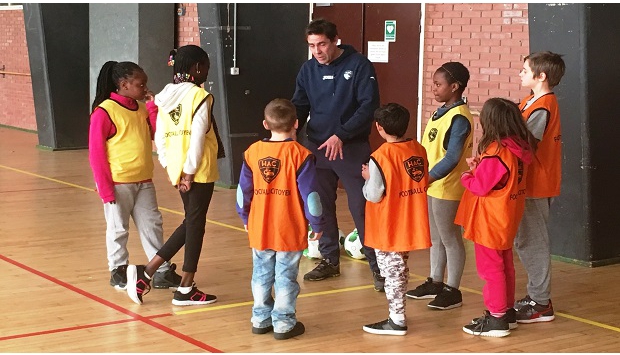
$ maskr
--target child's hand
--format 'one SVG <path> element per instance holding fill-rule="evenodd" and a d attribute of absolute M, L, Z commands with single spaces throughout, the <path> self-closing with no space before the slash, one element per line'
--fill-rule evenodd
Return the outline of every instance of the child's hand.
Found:
<path fill-rule="evenodd" d="M 480 161 L 478 156 L 474 156 L 476 157 L 466 158 L 466 160 L 467 164 L 470 169 L 470 170 L 474 170 L 476 168 Z"/>
<path fill-rule="evenodd" d="M 154 100 L 154 98 L 155 94 L 152 91 L 148 90 L 144 98 L 145 102 L 149 102 Z"/>
<path fill-rule="evenodd" d="M 316 233 L 317 232 L 313 233 L 313 237 L 312 238 L 308 238 L 309 241 L 316 241 L 320 239 L 322 237 L 323 233 L 324 232 L 320 232 Z"/>
<path fill-rule="evenodd" d="M 182 173 L 180 181 L 178 187 L 179 191 L 183 192 L 187 192 L 191 189 L 191 185 L 193 182 L 194 178 L 194 174 L 188 174 Z"/>
<path fill-rule="evenodd" d="M 368 180 L 369 178 L 368 164 L 362 164 L 362 168 L 361 172 L 362 176 L 365 180 Z"/>

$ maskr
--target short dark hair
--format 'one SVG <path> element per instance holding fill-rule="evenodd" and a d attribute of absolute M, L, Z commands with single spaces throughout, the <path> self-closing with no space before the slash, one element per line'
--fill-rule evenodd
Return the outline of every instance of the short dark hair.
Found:
<path fill-rule="evenodd" d="M 332 42 L 338 34 L 336 25 L 333 23 L 321 18 L 313 21 L 308 24 L 305 33 L 307 38 L 310 35 L 325 35 Z"/>
<path fill-rule="evenodd" d="M 443 72 L 446 79 L 449 84 L 455 83 L 455 82 L 459 84 L 459 91 L 462 93 L 467 86 L 470 76 L 469 70 L 460 62 L 447 62 L 437 69 L 437 72 Z"/>
<path fill-rule="evenodd" d="M 560 54 L 553 53 L 549 51 L 543 51 L 530 54 L 524 58 L 524 62 L 529 60 L 529 65 L 536 79 L 542 73 L 546 73 L 546 79 L 550 88 L 557 86 L 565 73 L 565 64 Z"/>
<path fill-rule="evenodd" d="M 383 106 L 382 106 L 375 110 L 374 117 L 376 121 L 384 130 L 389 135 L 401 138 L 406 134 L 410 118 L 410 113 L 406 108 L 396 103 L 389 103 Z"/>
<path fill-rule="evenodd" d="M 264 111 L 265 120 L 269 129 L 269 130 L 277 132 L 289 132 L 293 129 L 296 119 L 296 108 L 289 99 L 276 98 L 267 104 Z"/>

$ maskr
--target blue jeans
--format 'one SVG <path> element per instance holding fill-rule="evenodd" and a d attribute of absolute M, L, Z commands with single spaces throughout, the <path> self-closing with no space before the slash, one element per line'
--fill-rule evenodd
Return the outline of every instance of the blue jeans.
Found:
<path fill-rule="evenodd" d="M 273 325 L 275 332 L 282 333 L 290 331 L 296 325 L 296 302 L 300 289 L 297 279 L 302 251 L 284 252 L 277 252 L 271 249 L 261 250 L 252 249 L 253 259 L 253 271 L 251 284 L 254 301 L 251 321 L 254 327 L 263 328 Z M 275 301 L 272 295 L 272 286 L 275 292 Z"/>

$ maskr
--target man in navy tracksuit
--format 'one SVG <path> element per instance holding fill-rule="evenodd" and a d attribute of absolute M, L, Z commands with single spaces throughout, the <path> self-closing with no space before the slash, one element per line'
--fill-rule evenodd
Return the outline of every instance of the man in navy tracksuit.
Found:
<path fill-rule="evenodd" d="M 319 193 L 322 199 L 326 224 L 323 236 L 319 241 L 319 250 L 324 258 L 318 266 L 304 276 L 304 280 L 316 281 L 340 275 L 339 260 L 340 255 L 336 211 L 336 191 L 340 179 L 347 193 L 349 208 L 362 242 L 364 237 L 364 216 L 366 202 L 362 192 L 364 180 L 361 174 L 361 166 L 369 161 L 370 153 L 369 138 L 374 112 L 379 106 L 379 94 L 375 71 L 371 62 L 364 56 L 349 45 L 337 45 L 338 37 L 335 24 L 321 19 L 311 22 L 306 29 L 307 42 L 314 57 L 302 65 L 296 80 L 296 88 L 292 101 L 296 107 L 300 129 L 306 123 L 307 141 L 306 146 L 316 157 L 317 176 L 319 183 Z M 372 271 L 375 290 L 383 291 L 384 278 L 380 274 L 374 250 L 364 246 L 364 251 Z"/>

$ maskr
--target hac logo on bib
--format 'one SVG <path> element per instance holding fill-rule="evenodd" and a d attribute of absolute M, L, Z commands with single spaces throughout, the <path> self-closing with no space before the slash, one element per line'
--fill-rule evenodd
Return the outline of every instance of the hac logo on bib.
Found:
<path fill-rule="evenodd" d="M 258 160 L 259 169 L 263 178 L 265 182 L 269 183 L 274 180 L 280 171 L 281 164 L 281 160 L 271 157 L 266 157 Z"/>
<path fill-rule="evenodd" d="M 346 80 L 349 80 L 353 75 L 353 71 L 349 70 L 346 70 L 343 75 Z"/>

